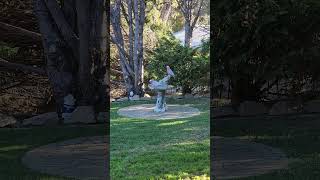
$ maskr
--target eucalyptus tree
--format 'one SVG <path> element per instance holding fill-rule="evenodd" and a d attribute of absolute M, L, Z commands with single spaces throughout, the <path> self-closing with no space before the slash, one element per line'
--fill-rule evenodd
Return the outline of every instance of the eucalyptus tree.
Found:
<path fill-rule="evenodd" d="M 184 41 L 185 46 L 189 47 L 191 46 L 191 42 L 193 31 L 197 23 L 201 13 L 201 11 L 203 8 L 205 3 L 206 3 L 210 2 L 206 0 L 177 0 L 179 7 L 180 10 L 183 15 L 185 22 L 184 21 L 185 39 L 185 43 Z"/>
<path fill-rule="evenodd" d="M 143 34 L 145 22 L 146 4 L 144 0 L 115 0 L 111 2 L 110 11 L 110 19 L 112 30 L 111 36 L 111 40 L 116 46 L 118 51 L 119 57 L 119 61 L 126 86 L 127 92 L 133 91 L 134 93 L 139 95 L 143 94 L 143 69 L 144 53 Z M 125 39 L 127 36 L 128 40 Z"/>

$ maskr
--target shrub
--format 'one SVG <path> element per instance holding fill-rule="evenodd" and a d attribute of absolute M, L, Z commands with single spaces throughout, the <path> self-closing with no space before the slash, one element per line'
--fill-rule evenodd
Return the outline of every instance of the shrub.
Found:
<path fill-rule="evenodd" d="M 166 36 L 159 40 L 158 45 L 152 53 L 149 60 L 149 64 L 147 65 L 146 80 L 155 79 L 159 80 L 163 78 L 166 74 L 166 70 L 165 65 L 169 65 L 172 69 L 176 76 L 170 80 L 170 84 L 177 86 L 181 86 L 183 93 L 191 93 L 192 89 L 199 87 L 209 86 L 210 69 L 209 64 L 209 42 L 204 42 L 202 48 L 192 49 L 181 45 L 179 41 L 172 36 Z"/>

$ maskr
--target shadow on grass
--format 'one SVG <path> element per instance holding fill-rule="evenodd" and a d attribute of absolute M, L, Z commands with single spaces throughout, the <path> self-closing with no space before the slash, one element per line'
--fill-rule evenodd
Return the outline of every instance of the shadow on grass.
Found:
<path fill-rule="evenodd" d="M 299 161 L 293 162 L 289 165 L 289 169 L 276 171 L 271 173 L 253 177 L 245 178 L 240 178 L 244 180 L 267 180 L 271 179 L 276 180 L 288 179 L 293 180 L 314 180 L 319 179 L 320 175 L 320 130 L 319 132 L 320 124 L 320 114 L 315 114 L 313 115 L 280 116 L 274 117 L 256 117 L 221 119 L 211 119 L 211 129 L 214 129 L 211 133 L 217 136 L 233 137 L 238 136 L 242 136 L 242 138 L 249 139 L 254 141 L 282 149 L 287 154 L 288 158 L 299 159 Z"/>
<path fill-rule="evenodd" d="M 71 178 L 66 178 L 42 174 L 37 172 L 33 172 L 22 165 L 21 159 L 26 152 L 36 147 L 56 142 L 75 138 L 80 137 L 101 135 L 105 135 L 107 133 L 103 124 L 98 126 L 83 126 L 69 127 L 39 128 L 17 129 L 0 129 L 0 179 L 7 180 L 66 180 Z"/>

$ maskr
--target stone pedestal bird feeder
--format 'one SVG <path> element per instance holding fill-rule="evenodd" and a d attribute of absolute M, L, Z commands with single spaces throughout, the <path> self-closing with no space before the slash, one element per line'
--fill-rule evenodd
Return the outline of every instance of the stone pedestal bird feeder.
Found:
<path fill-rule="evenodd" d="M 166 91 L 168 88 L 168 82 L 171 77 L 174 77 L 174 73 L 173 72 L 168 65 L 167 67 L 166 65 L 167 71 L 167 75 L 162 79 L 160 81 L 150 80 L 149 88 L 157 92 L 157 98 L 156 105 L 153 111 L 158 113 L 167 111 L 167 107 L 165 99 L 165 95 Z"/>

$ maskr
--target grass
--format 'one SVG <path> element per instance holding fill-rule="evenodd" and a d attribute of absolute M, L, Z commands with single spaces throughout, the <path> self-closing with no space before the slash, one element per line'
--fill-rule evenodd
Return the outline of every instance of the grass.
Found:
<path fill-rule="evenodd" d="M 155 103 L 154 101 L 149 101 L 134 103 L 123 102 L 121 103 L 113 103 L 111 109 L 110 139 L 111 167 L 111 175 L 112 179 L 132 179 L 136 180 L 149 179 L 209 179 L 210 163 L 209 156 L 210 152 L 209 131 L 209 100 L 203 99 L 199 100 L 177 100 L 169 99 L 167 104 L 192 104 L 201 111 L 201 115 L 190 118 L 169 120 L 159 120 L 137 119 L 122 117 L 117 114 L 118 109 L 134 104 Z"/>
<path fill-rule="evenodd" d="M 307 116 L 303 115 L 275 117 L 232 118 L 227 120 L 217 120 L 213 119 L 211 123 L 212 133 L 216 136 L 221 136 L 230 137 L 241 136 L 254 141 L 282 149 L 287 155 L 290 158 L 299 160 L 289 164 L 289 168 L 286 170 L 278 170 L 270 173 L 248 178 L 240 178 L 238 179 L 245 180 L 316 180 L 320 179 L 320 114 L 314 114 Z"/>
<path fill-rule="evenodd" d="M 0 179 L 3 180 L 66 180 L 71 178 L 66 178 L 48 175 L 32 171 L 27 168 L 21 163 L 21 159 L 26 152 L 32 149 L 42 145 L 74 138 L 80 137 L 100 135 L 104 135 L 107 133 L 106 130 L 105 125 L 101 125 L 97 126 L 77 126 L 51 127 L 53 128 L 45 127 L 38 128 L 16 129 L 0 129 Z"/>

